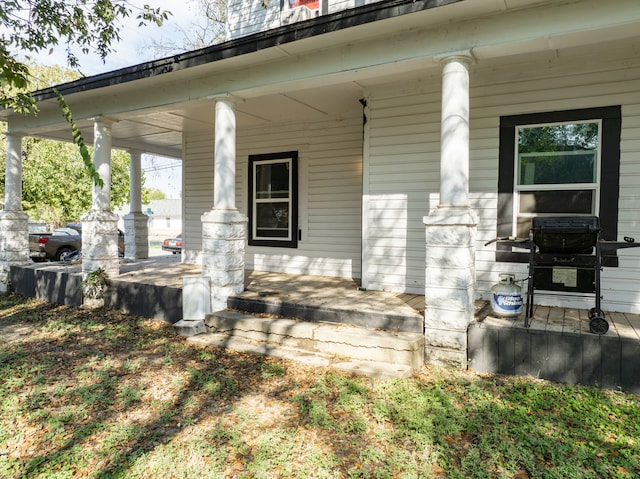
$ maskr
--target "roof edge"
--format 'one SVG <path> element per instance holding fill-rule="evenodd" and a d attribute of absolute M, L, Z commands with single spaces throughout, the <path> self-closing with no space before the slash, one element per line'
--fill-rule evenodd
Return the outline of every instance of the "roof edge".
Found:
<path fill-rule="evenodd" d="M 56 97 L 56 91 L 63 95 L 67 95 L 161 75 L 247 54 L 319 35 L 342 30 L 349 28 L 460 2 L 465 0 L 396 0 L 388 2 L 378 2 L 313 18 L 296 23 L 271 29 L 196 50 L 186 52 L 83 78 L 32 92 L 36 102 L 44 101 Z"/>

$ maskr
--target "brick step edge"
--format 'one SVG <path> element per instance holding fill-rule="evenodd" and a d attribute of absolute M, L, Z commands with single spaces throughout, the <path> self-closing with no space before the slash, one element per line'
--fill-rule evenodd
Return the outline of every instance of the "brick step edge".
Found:
<path fill-rule="evenodd" d="M 267 343 L 221 333 L 207 333 L 188 337 L 187 341 L 196 344 L 227 349 L 235 351 L 275 357 L 321 367 L 330 367 L 344 371 L 375 378 L 409 378 L 415 370 L 408 365 L 384 363 L 384 362 L 347 359 L 341 357 Z"/>
<path fill-rule="evenodd" d="M 413 368 L 420 368 L 424 361 L 424 338 L 422 334 L 370 329 L 342 324 L 319 323 L 282 318 L 265 318 L 234 311 L 221 311 L 207 315 L 205 323 L 210 333 L 223 334 L 231 338 L 241 338 L 245 340 L 269 344 L 273 347 L 287 347 L 310 352 L 339 356 L 358 360 L 380 362 L 391 364 L 406 365 Z"/>

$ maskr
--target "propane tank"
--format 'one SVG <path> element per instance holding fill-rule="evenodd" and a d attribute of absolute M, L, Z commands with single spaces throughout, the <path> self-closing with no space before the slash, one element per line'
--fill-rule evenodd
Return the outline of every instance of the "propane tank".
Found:
<path fill-rule="evenodd" d="M 493 312 L 502 317 L 514 318 L 522 313 L 523 303 L 520 286 L 515 283 L 515 275 L 502 272 L 499 276 L 499 282 L 491 288 L 491 298 L 490 302 Z"/>

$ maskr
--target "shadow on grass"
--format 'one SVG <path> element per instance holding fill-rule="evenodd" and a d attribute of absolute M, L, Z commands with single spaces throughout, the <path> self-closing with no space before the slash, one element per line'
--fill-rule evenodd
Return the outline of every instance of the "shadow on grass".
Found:
<path fill-rule="evenodd" d="M 111 311 L 57 306 L 9 295 L 0 298 L 0 370 L 2 410 L 0 424 L 0 476 L 9 478 L 36 477 L 305 477 L 635 477 L 640 471 L 640 409 L 637 396 L 587 388 L 562 386 L 526 378 L 482 377 L 460 372 L 428 369 L 410 380 L 374 380 L 270 358 L 196 346 L 175 335 L 167 324 Z"/>

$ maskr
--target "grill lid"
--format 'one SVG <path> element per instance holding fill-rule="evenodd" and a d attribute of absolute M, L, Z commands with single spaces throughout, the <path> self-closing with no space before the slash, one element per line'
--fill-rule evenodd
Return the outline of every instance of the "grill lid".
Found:
<path fill-rule="evenodd" d="M 570 254 L 590 254 L 597 243 L 600 229 L 598 216 L 582 216 L 580 217 L 533 217 L 532 222 L 532 230 L 533 241 L 538 247 L 541 253 Z"/>

